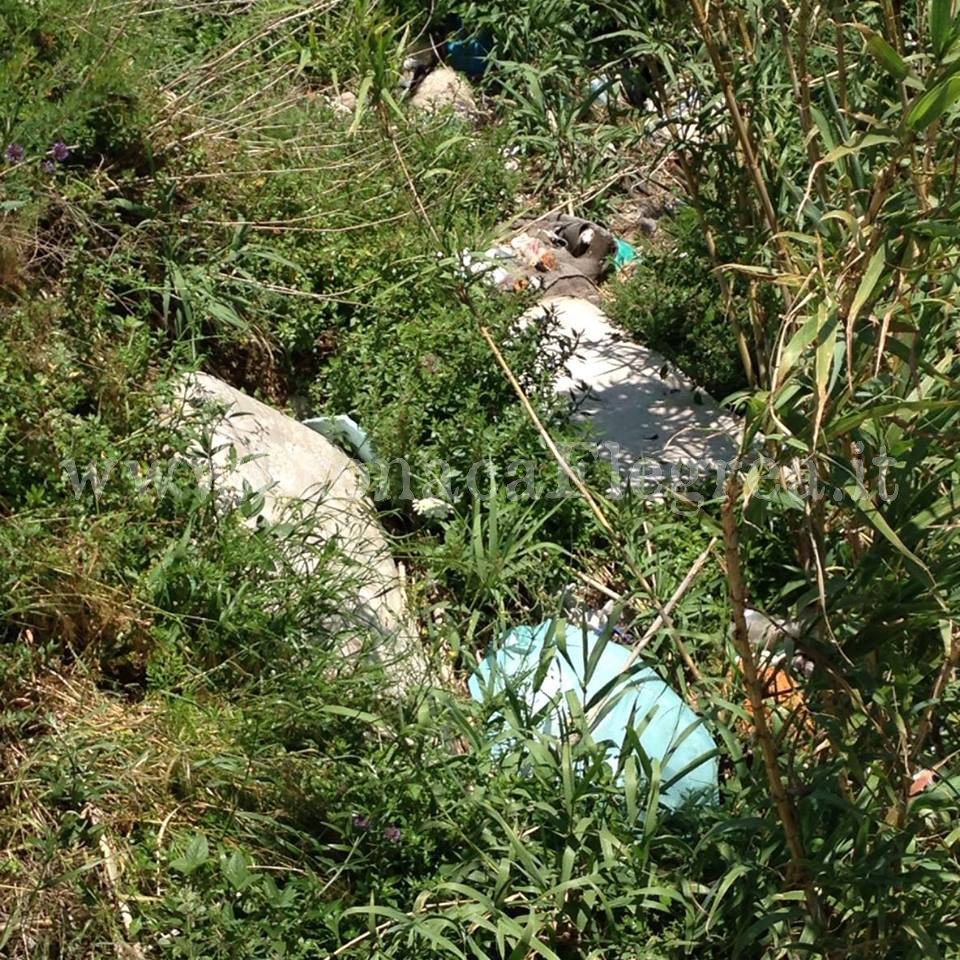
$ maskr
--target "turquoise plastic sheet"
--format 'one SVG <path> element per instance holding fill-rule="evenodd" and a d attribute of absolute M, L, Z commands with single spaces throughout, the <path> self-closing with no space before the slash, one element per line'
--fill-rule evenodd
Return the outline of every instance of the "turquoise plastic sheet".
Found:
<path fill-rule="evenodd" d="M 628 242 L 620 238 L 616 238 L 616 251 L 614 257 L 614 267 L 618 270 L 637 259 L 639 255 L 635 247 Z"/>
<path fill-rule="evenodd" d="M 595 741 L 608 741 L 608 761 L 616 768 L 628 724 L 633 723 L 641 747 L 647 756 L 661 761 L 661 802 L 671 810 L 685 804 L 712 803 L 718 801 L 718 768 L 716 743 L 701 719 L 652 668 L 636 663 L 608 696 L 615 706 L 596 721 L 593 731 Z M 596 632 L 571 623 L 564 626 L 562 639 L 555 636 L 562 626 L 549 621 L 535 626 L 521 626 L 508 632 L 497 647 L 490 650 L 468 683 L 472 698 L 482 703 L 502 692 L 507 684 L 539 711 L 559 693 L 573 691 L 586 705 L 625 669 L 631 650 L 612 640 L 608 640 L 594 667 L 588 682 L 584 682 L 589 654 L 601 640 Z M 557 648 L 559 639 L 565 640 L 565 653 L 555 649 L 538 689 L 533 689 L 533 681 L 547 644 Z M 545 731 L 557 733 L 564 705 L 562 696 L 544 724 Z"/>

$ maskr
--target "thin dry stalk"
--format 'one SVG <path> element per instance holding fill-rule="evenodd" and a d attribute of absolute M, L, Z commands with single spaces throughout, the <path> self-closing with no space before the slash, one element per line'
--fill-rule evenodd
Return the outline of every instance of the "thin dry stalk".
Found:
<path fill-rule="evenodd" d="M 665 618 L 669 616 L 689 590 L 706 565 L 711 553 L 718 542 L 718 538 L 714 537 L 702 552 L 655 619 L 638 642 L 634 645 L 629 657 L 617 675 L 624 676 L 639 658 L 643 650 L 665 624 Z M 679 637 L 673 638 L 687 667 L 696 681 L 702 681 L 702 676 Z M 616 693 L 612 692 L 587 713 L 587 720 L 591 725 Z"/>
<path fill-rule="evenodd" d="M 732 80 L 701 0 L 690 0 L 698 30 L 707 49 L 722 89 L 741 149 L 760 201 L 769 230 L 774 238 L 784 266 L 790 274 L 794 272 L 792 255 L 789 248 L 781 234 L 778 219 L 763 174 L 760 168 L 752 136 L 737 99 Z"/>
<path fill-rule="evenodd" d="M 733 468 L 727 481 L 726 495 L 722 509 L 724 547 L 728 582 L 734 621 L 733 639 L 741 662 L 745 685 L 753 714 L 756 734 L 764 762 L 770 794 L 778 813 L 790 853 L 792 880 L 802 885 L 809 914 L 816 927 L 822 927 L 822 910 L 817 893 L 809 877 L 807 858 L 796 814 L 781 777 L 775 739 L 767 722 L 763 685 L 748 634 L 746 618 L 747 596 L 743 574 L 736 511 L 743 490 L 738 470 Z"/>

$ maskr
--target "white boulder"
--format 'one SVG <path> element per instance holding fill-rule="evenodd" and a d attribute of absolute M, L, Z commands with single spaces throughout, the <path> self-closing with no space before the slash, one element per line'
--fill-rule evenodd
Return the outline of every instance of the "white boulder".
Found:
<path fill-rule="evenodd" d="M 466 119 L 473 117 L 478 112 L 470 85 L 460 74 L 448 67 L 441 67 L 425 75 L 410 100 L 411 106 L 418 110 L 426 112 L 437 112 L 446 108 L 451 108 Z"/>
<path fill-rule="evenodd" d="M 259 512 L 245 521 L 252 526 L 302 520 L 309 535 L 291 542 L 291 563 L 301 576 L 310 576 L 332 540 L 340 550 L 333 568 L 341 574 L 345 601 L 339 616 L 341 624 L 359 627 L 357 631 L 345 630 L 343 635 L 372 634 L 378 637 L 373 651 L 402 689 L 423 674 L 424 659 L 407 611 L 403 587 L 386 539 L 367 493 L 367 478 L 362 469 L 341 450 L 312 429 L 208 374 L 197 373 L 184 380 L 180 394 L 181 414 L 204 423 L 205 442 L 190 452 L 190 459 L 210 477 L 221 503 L 236 505 L 253 491 L 263 496 Z M 344 655 L 356 655 L 364 645 L 360 640 L 347 641 Z"/>

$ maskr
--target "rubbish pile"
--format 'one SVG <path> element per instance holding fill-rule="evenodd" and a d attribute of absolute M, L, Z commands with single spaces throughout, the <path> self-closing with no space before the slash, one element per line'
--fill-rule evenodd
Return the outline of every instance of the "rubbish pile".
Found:
<path fill-rule="evenodd" d="M 483 274 L 495 287 L 516 292 L 530 290 L 551 297 L 578 297 L 596 302 L 599 298 L 600 285 L 613 269 L 620 268 L 637 257 L 636 250 L 629 244 L 616 238 L 602 226 L 580 217 L 558 214 L 519 224 L 520 230 L 511 239 L 487 249 L 477 256 L 466 251 L 462 256 L 463 267 L 471 274 Z"/>
<path fill-rule="evenodd" d="M 461 118 L 469 121 L 476 117 L 478 111 L 476 102 L 469 82 L 450 67 L 442 66 L 424 75 L 412 90 L 409 101 L 412 108 L 425 112 L 436 112 L 450 108 Z"/>
<path fill-rule="evenodd" d="M 483 251 L 467 250 L 461 254 L 462 273 L 506 292 L 535 294 L 539 304 L 520 317 L 520 324 L 538 319 L 549 310 L 565 337 L 578 346 L 555 389 L 569 395 L 577 417 L 590 420 L 598 447 L 614 449 L 618 488 L 650 489 L 673 477 L 680 464 L 693 463 L 703 472 L 735 457 L 740 429 L 737 422 L 657 354 L 630 340 L 600 310 L 603 282 L 639 258 L 638 250 L 624 237 L 656 233 L 659 218 L 673 212 L 674 198 L 668 188 L 637 186 L 641 194 L 612 230 L 587 218 L 555 212 L 515 222 L 503 239 Z M 545 734 L 558 733 L 570 720 L 567 694 L 577 694 L 591 721 L 591 737 L 604 745 L 608 762 L 618 771 L 623 753 L 639 749 L 641 764 L 649 777 L 651 760 L 659 765 L 659 801 L 669 808 L 714 803 L 719 798 L 717 746 L 703 721 L 649 664 L 637 663 L 629 646 L 590 626 L 552 621 L 510 629 L 491 649 L 468 682 L 475 700 L 498 700 L 507 688 L 529 704 Z M 409 50 L 404 62 L 400 93 L 413 111 L 448 112 L 471 123 L 478 118 L 477 98 L 469 82 L 484 76 L 492 56 L 493 36 L 466 33 L 458 23 L 444 34 Z M 588 79 L 594 104 L 607 109 L 654 109 L 644 77 L 600 75 Z M 346 416 L 309 420 L 310 427 L 368 463 L 376 456 L 363 430 Z M 516 170 L 523 161 L 518 146 L 503 151 L 505 167 Z M 430 516 L 448 505 L 423 502 L 414 507 L 420 516 Z M 669 117 L 674 125 L 686 117 Z"/>

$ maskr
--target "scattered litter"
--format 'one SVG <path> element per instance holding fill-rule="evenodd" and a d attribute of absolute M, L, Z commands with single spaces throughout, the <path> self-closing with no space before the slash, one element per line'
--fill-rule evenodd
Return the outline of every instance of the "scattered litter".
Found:
<path fill-rule="evenodd" d="M 638 258 L 638 253 L 635 247 L 631 244 L 623 239 L 617 238 L 616 243 L 616 251 L 614 259 L 614 265 L 617 270 L 621 269 Z"/>
<path fill-rule="evenodd" d="M 795 713 L 809 719 L 806 702 L 800 682 L 800 676 L 784 654 L 767 654 L 762 656 L 758 666 L 758 678 L 762 685 L 762 696 L 772 711 L 779 715 L 784 722 Z M 753 707 L 748 699 L 745 704 L 746 712 L 753 717 Z"/>
<path fill-rule="evenodd" d="M 612 498 L 622 496 L 627 485 L 652 497 L 661 497 L 670 489 L 716 489 L 727 465 L 736 458 L 742 428 L 739 421 L 700 390 L 700 403 L 696 403 L 697 386 L 659 354 L 632 340 L 628 332 L 616 325 L 595 303 L 584 298 L 549 297 L 526 314 L 535 323 L 548 314 L 553 317 L 555 334 L 577 345 L 554 384 L 557 392 L 570 397 L 575 419 L 590 425 L 597 444 L 597 454 L 610 466 L 612 486 L 607 491 Z"/>
<path fill-rule="evenodd" d="M 492 48 L 492 36 L 485 31 L 477 36 L 464 39 L 449 40 L 446 46 L 449 63 L 456 71 L 464 73 L 472 79 L 480 78 L 487 70 L 489 54 Z"/>
<path fill-rule="evenodd" d="M 477 114 L 477 107 L 468 81 L 458 74 L 450 67 L 443 66 L 426 74 L 410 97 L 410 104 L 414 109 L 426 112 L 438 112 L 448 108 L 463 119 L 472 120 Z"/>
<path fill-rule="evenodd" d="M 757 654 L 758 676 L 762 684 L 762 693 L 771 710 L 783 720 L 796 713 L 809 724 L 811 720 L 801 682 L 813 675 L 814 663 L 795 651 L 794 644 L 801 634 L 801 625 L 798 621 L 778 620 L 760 611 L 748 608 L 745 612 L 748 640 Z M 753 715 L 752 707 L 748 701 L 745 705 L 748 714 Z"/>
<path fill-rule="evenodd" d="M 504 166 L 506 170 L 513 172 L 520 169 L 520 161 L 517 159 L 521 152 L 520 146 L 516 145 L 510 147 L 506 147 L 501 150 L 501 155 L 505 158 Z"/>
<path fill-rule="evenodd" d="M 558 215 L 526 222 L 509 241 L 495 245 L 477 256 L 465 251 L 461 256 L 465 270 L 471 274 L 484 274 L 494 286 L 515 290 L 534 289 L 551 296 L 579 296 L 589 299 L 598 299 L 599 284 L 609 271 L 618 248 L 617 242 L 609 231 L 595 223 L 574 216 Z"/>
<path fill-rule="evenodd" d="M 630 648 L 602 637 L 588 628 L 568 623 L 559 637 L 559 621 L 548 621 L 535 626 L 521 626 L 506 633 L 497 649 L 491 649 L 467 684 L 473 698 L 481 703 L 495 697 L 508 685 L 528 701 L 535 712 L 558 700 L 544 722 L 544 733 L 558 734 L 568 712 L 563 693 L 575 691 L 588 711 L 609 695 L 610 709 L 603 711 L 592 727 L 595 740 L 611 742 L 606 757 L 613 768 L 617 766 L 628 727 L 633 726 L 646 757 L 660 762 L 660 801 L 672 810 L 686 803 L 702 804 L 718 801 L 717 745 L 700 718 L 651 667 L 636 666 L 624 672 L 631 654 Z M 601 642 L 603 646 L 589 679 L 585 684 L 585 664 Z M 534 690 L 533 679 L 544 657 L 551 658 L 540 685 Z M 623 673 L 623 680 L 609 693 L 603 689 Z M 554 642 L 566 649 L 543 652 Z"/>
<path fill-rule="evenodd" d="M 521 233 L 511 239 L 510 247 L 514 252 L 514 257 L 523 266 L 538 268 L 537 267 L 547 249 L 540 240 L 526 233 Z"/>
<path fill-rule="evenodd" d="M 339 637 L 338 645 L 345 662 L 359 662 L 371 653 L 382 662 L 387 689 L 401 692 L 413 689 L 427 674 L 427 665 L 387 537 L 376 517 L 369 497 L 367 472 L 327 437 L 210 375 L 198 372 L 185 376 L 178 385 L 175 405 L 167 414 L 175 424 L 202 423 L 210 433 L 210 444 L 189 443 L 185 457 L 206 475 L 218 508 L 231 511 L 243 503 L 257 504 L 257 513 L 243 512 L 242 520 L 252 531 L 265 524 L 274 529 L 295 580 L 321 574 L 338 584 L 339 604 L 317 623 L 318 636 Z M 377 632 L 373 649 L 360 640 L 369 627 Z M 292 524 L 295 535 L 281 536 L 279 530 Z M 323 546 L 328 543 L 337 545 L 333 555 Z"/>
<path fill-rule="evenodd" d="M 442 499 L 434 497 L 428 497 L 413 500 L 412 504 L 414 512 L 419 516 L 425 519 L 444 519 L 452 513 L 453 509 L 452 505 L 446 501 Z"/>
<path fill-rule="evenodd" d="M 775 619 L 764 613 L 755 609 L 747 608 L 744 615 L 747 626 L 748 639 L 756 650 L 771 650 L 787 641 L 794 641 L 799 637 L 801 628 L 799 622 L 790 620 Z"/>
<path fill-rule="evenodd" d="M 369 464 L 374 463 L 378 460 L 368 435 L 352 418 L 344 414 L 332 416 L 325 416 L 304 420 L 303 424 L 342 448 L 347 447 L 354 452 L 361 461 Z"/>
<path fill-rule="evenodd" d="M 355 94 L 349 90 L 345 90 L 330 100 L 330 105 L 335 113 L 341 116 L 354 116 L 357 106 L 357 98 Z"/>
<path fill-rule="evenodd" d="M 402 61 L 400 87 L 405 96 L 411 96 L 423 79 L 437 65 L 437 57 L 432 45 L 418 49 L 412 49 Z"/>
<path fill-rule="evenodd" d="M 607 106 L 611 101 L 616 102 L 620 99 L 622 89 L 621 85 L 618 81 L 603 74 L 590 79 L 589 84 L 590 91 L 594 98 L 594 102 L 602 106 Z"/>

